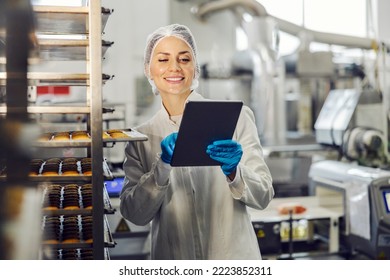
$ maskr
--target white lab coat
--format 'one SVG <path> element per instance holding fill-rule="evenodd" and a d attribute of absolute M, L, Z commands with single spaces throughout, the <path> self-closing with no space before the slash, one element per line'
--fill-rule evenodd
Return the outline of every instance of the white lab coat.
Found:
<path fill-rule="evenodd" d="M 160 160 L 161 147 L 160 143 L 163 138 L 172 133 L 178 131 L 179 125 L 171 121 L 163 105 L 151 120 L 135 128 L 149 137 L 148 141 L 134 142 L 129 142 L 125 149 L 126 158 L 124 163 L 125 179 L 124 185 L 120 198 L 120 209 L 122 216 L 137 225 L 145 225 L 151 222 L 151 259 L 261 259 L 257 239 L 246 208 L 265 209 L 274 195 L 271 176 L 268 168 L 263 158 L 261 145 L 259 141 L 253 113 L 247 106 L 243 107 L 233 138 L 241 144 L 243 149 L 243 156 L 237 168 L 237 174 L 234 181 L 230 181 L 223 173 L 219 166 L 205 167 L 169 167 Z M 157 168 L 165 168 L 172 168 L 167 185 L 158 185 L 156 181 Z M 198 93 L 194 92 L 189 96 L 189 100 L 204 99 Z"/>

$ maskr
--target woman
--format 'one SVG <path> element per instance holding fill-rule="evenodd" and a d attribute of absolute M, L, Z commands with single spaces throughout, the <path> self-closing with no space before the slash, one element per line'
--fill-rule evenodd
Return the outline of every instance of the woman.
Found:
<path fill-rule="evenodd" d="M 265 209 L 274 195 L 271 176 L 262 156 L 262 148 L 258 137 L 253 112 L 244 105 L 232 140 L 222 139 L 209 145 L 207 153 L 214 159 L 221 162 L 221 166 L 201 167 L 171 167 L 170 163 L 181 118 L 187 100 L 199 100 L 204 98 L 195 91 L 200 73 L 194 39 L 189 29 L 182 25 L 174 24 L 157 29 L 148 38 L 145 53 L 145 73 L 156 95 L 160 95 L 162 100 L 161 109 L 147 122 L 135 128 L 149 137 L 148 141 L 136 142 L 129 142 L 125 149 L 126 158 L 124 164 L 125 180 L 120 199 L 120 211 L 125 218 L 137 225 L 145 225 L 151 222 L 151 236 L 152 240 L 151 259 L 262 259 L 253 227 L 246 207 Z"/>

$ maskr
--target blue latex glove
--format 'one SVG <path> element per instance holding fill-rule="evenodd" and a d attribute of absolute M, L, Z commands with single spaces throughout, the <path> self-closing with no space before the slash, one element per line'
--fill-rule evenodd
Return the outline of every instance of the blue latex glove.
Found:
<path fill-rule="evenodd" d="M 243 153 L 241 145 L 237 142 L 233 140 L 219 140 L 215 141 L 207 147 L 207 154 L 213 159 L 221 163 L 221 167 L 223 172 L 226 176 L 230 175 L 236 168 L 241 159 Z"/>
<path fill-rule="evenodd" d="M 173 152 L 175 147 L 175 143 L 177 138 L 178 133 L 176 132 L 174 133 L 173 133 L 164 138 L 161 142 L 161 147 L 162 151 L 161 158 L 163 161 L 164 162 L 170 164 L 172 159 Z"/>

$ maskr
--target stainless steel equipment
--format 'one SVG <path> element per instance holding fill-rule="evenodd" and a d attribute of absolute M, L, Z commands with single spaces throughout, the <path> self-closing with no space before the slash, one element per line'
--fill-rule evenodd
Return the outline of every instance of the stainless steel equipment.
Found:
<path fill-rule="evenodd" d="M 352 253 L 357 252 L 363 254 L 372 259 L 390 259 L 390 171 L 376 168 L 359 166 L 348 163 L 336 161 L 322 161 L 312 164 L 309 174 L 310 182 L 310 189 L 313 195 L 319 198 L 320 204 L 324 206 L 329 204 L 340 205 L 343 210 L 343 217 L 340 223 L 340 239 L 342 244 Z"/>
<path fill-rule="evenodd" d="M 351 161 L 355 161 L 364 166 L 379 167 L 384 167 L 388 164 L 388 160 L 386 156 L 385 142 L 383 130 L 382 112 L 383 108 L 378 96 L 375 91 L 360 91 L 353 89 L 336 89 L 330 91 L 328 96 L 321 110 L 314 126 L 315 130 L 316 141 L 321 144 L 330 146 L 339 149 L 341 156 Z M 367 121 L 367 115 L 373 116 L 380 115 L 373 121 Z"/>
<path fill-rule="evenodd" d="M 316 135 L 316 139 L 318 143 L 337 146 L 341 146 L 343 142 L 343 137 L 344 133 L 350 125 L 351 121 L 360 97 L 360 92 L 353 89 L 348 89 L 344 90 L 331 90 L 325 102 L 314 126 Z"/>

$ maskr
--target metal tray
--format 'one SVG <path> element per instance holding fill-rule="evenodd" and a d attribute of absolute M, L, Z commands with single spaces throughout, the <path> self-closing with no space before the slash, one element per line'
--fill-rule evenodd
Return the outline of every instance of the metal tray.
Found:
<path fill-rule="evenodd" d="M 88 7 L 77 7 L 55 6 L 34 6 L 33 8 L 36 18 L 36 33 L 57 34 L 88 34 L 88 27 L 89 11 Z M 103 32 L 109 17 L 112 14 L 113 10 L 102 7 L 101 11 L 102 31 Z"/>
<path fill-rule="evenodd" d="M 70 138 L 67 140 L 54 140 L 54 136 L 58 133 L 64 133 L 62 132 L 52 132 L 54 133 L 49 133 L 48 140 L 39 140 L 32 144 L 36 147 L 52 148 L 65 147 L 87 147 L 91 146 L 91 137 L 89 133 L 88 134 L 89 139 L 81 140 L 74 140 Z M 115 129 L 115 131 L 119 131 L 123 133 L 123 137 L 115 137 L 111 136 L 110 131 L 114 130 L 107 130 L 103 131 L 104 136 L 103 139 L 103 143 L 108 147 L 110 147 L 109 143 L 113 144 L 116 142 L 142 141 L 148 140 L 147 136 L 133 129 L 129 128 L 130 129 Z M 73 131 L 68 132 L 71 135 Z"/>
<path fill-rule="evenodd" d="M 58 243 L 47 242 L 43 241 L 42 244 L 43 246 L 53 248 L 62 249 L 83 248 L 92 248 L 93 246 L 93 240 L 91 241 L 85 241 L 80 239 L 80 241 L 79 242 L 69 243 L 58 241 Z M 114 247 L 115 245 L 109 225 L 108 221 L 106 216 L 104 216 L 103 224 L 104 228 L 104 242 L 106 247 Z M 80 236 L 82 233 L 82 228 L 80 228 Z M 74 216 L 78 216 L 80 215 L 76 215 Z M 58 216 L 61 217 L 62 215 Z"/>
<path fill-rule="evenodd" d="M 86 73 L 63 73 L 41 72 L 27 72 L 28 86 L 41 85 L 59 85 L 80 86 L 85 86 L 89 85 L 90 74 Z M 0 72 L 0 83 L 1 87 L 6 85 L 7 73 L 5 72 Z M 103 84 L 108 80 L 112 79 L 114 77 L 103 73 L 102 78 L 102 82 Z"/>
<path fill-rule="evenodd" d="M 117 129 L 105 130 L 104 133 L 106 133 L 108 138 L 103 138 L 103 142 L 118 142 L 137 141 L 144 141 L 149 140 L 147 136 L 133 129 L 129 128 L 130 129 Z M 113 136 L 112 131 L 117 131 L 117 130 L 121 131 L 124 135 L 123 137 L 117 137 Z"/>
<path fill-rule="evenodd" d="M 54 105 L 50 104 L 50 105 L 37 106 L 33 105 L 27 107 L 27 109 L 28 113 L 33 114 L 39 114 L 43 113 L 50 114 L 89 114 L 91 110 L 91 108 L 90 107 L 82 106 L 76 106 L 72 105 L 68 106 L 62 106 Z M 0 106 L 0 114 L 4 114 L 7 113 L 7 108 L 5 104 L 1 103 Z"/>
<path fill-rule="evenodd" d="M 54 182 L 58 183 L 77 182 L 92 182 L 92 175 L 84 175 L 79 171 L 79 175 L 62 175 L 59 168 L 58 175 L 47 176 L 41 175 L 41 170 L 43 165 L 42 164 L 38 175 L 29 175 L 29 180 L 35 182 Z M 110 169 L 108 164 L 104 158 L 103 163 L 103 173 L 104 179 L 113 181 L 114 177 Z M 0 180 L 5 180 L 7 176 L 7 167 L 2 165 L 0 172 Z M 47 159 L 43 159 L 45 164 Z M 78 165 L 80 166 L 80 161 L 78 161 Z M 80 160 L 82 159 L 77 159 Z"/>
<path fill-rule="evenodd" d="M 66 39 L 44 38 L 38 38 L 38 45 L 30 52 L 29 57 L 29 64 L 37 64 L 41 61 L 88 61 L 88 54 L 89 41 L 86 39 Z M 5 64 L 6 61 L 5 48 L 6 47 L 5 42 L 0 39 L 0 64 Z M 102 58 L 105 55 L 109 47 L 113 46 L 113 42 L 102 40 Z"/>
<path fill-rule="evenodd" d="M 89 43 L 88 39 L 79 39 L 81 40 L 73 39 L 42 39 L 38 38 L 39 45 L 38 50 L 38 58 L 45 61 L 76 61 L 74 60 L 83 61 L 88 60 L 87 55 Z M 106 41 L 102 40 L 102 55 L 103 58 L 108 48 L 112 46 L 113 42 Z M 1 48 L 0 53 L 1 55 Z"/>

